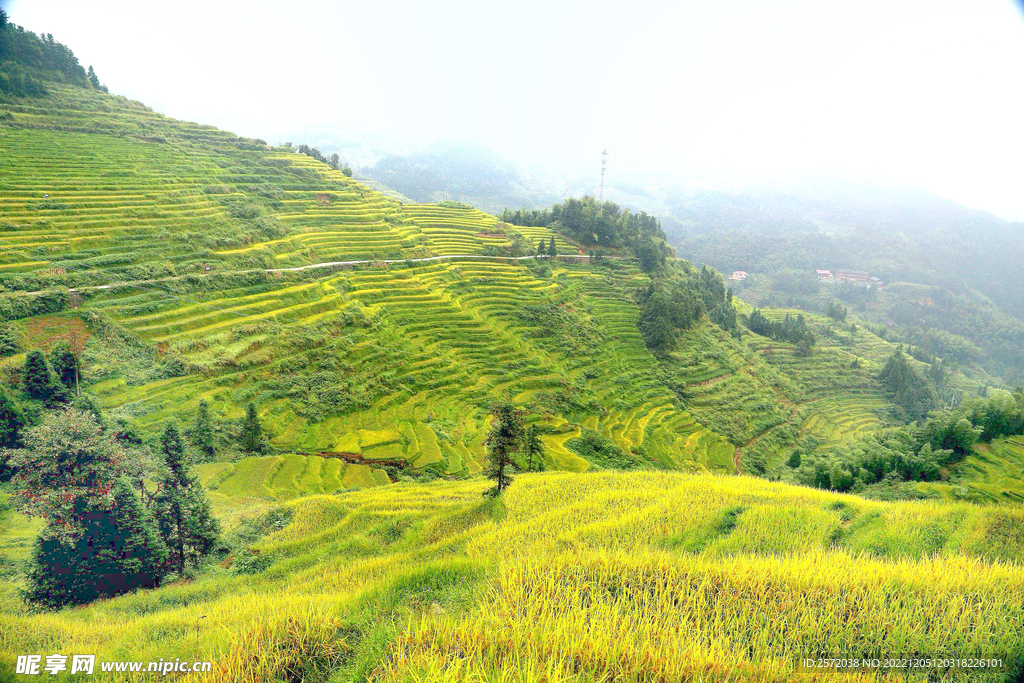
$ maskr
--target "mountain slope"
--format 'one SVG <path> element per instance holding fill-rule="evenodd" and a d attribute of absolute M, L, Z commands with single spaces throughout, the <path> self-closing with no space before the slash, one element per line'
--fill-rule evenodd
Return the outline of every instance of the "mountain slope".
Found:
<path fill-rule="evenodd" d="M 944 355 L 944 345 L 972 346 L 969 356 L 956 359 L 1018 384 L 1024 375 L 1024 290 L 1017 265 L 1024 257 L 1024 227 L 915 188 L 869 184 L 837 184 L 753 189 L 742 192 L 678 191 L 669 195 L 668 209 L 679 223 L 667 231 L 679 254 L 726 271 L 745 270 L 763 279 L 755 292 L 743 293 L 763 305 L 794 305 L 822 311 L 837 295 L 871 321 L 893 327 L 903 341 L 924 345 L 932 355 Z M 813 272 L 815 268 L 861 270 L 902 287 L 886 287 L 876 303 L 838 287 L 818 287 Z M 954 336 L 946 345 L 934 339 L 935 333 Z"/>
<path fill-rule="evenodd" d="M 647 278 L 625 263 L 599 269 L 567 263 L 474 260 L 290 272 L 278 270 L 323 262 L 516 253 L 552 236 L 562 253 L 573 247 L 546 228 L 512 228 L 473 208 L 398 203 L 303 155 L 206 127 L 168 119 L 132 102 L 87 89 L 55 85 L 48 97 L 9 100 L 1 129 L 0 210 L 5 227 L 0 311 L 15 322 L 24 347 L 54 340 L 31 335 L 49 316 L 70 305 L 86 325 L 84 382 L 113 415 L 134 419 L 146 430 L 171 417 L 188 420 L 200 399 L 207 399 L 220 419 L 236 418 L 246 403 L 254 400 L 276 446 L 304 452 L 328 452 L 456 474 L 480 471 L 488 403 L 506 393 L 534 412 L 542 426 L 552 466 L 581 469 L 589 464 L 564 446 L 585 425 L 610 437 L 624 449 L 638 449 L 645 441 L 663 464 L 732 469 L 730 444 L 692 419 L 653 374 L 654 362 L 637 333 L 631 292 Z M 16 355 L 2 361 L 12 372 L 24 356 Z M 603 404 L 614 393 L 615 408 Z"/>
<path fill-rule="evenodd" d="M 550 468 L 586 469 L 595 438 L 604 438 L 621 450 L 616 461 L 728 471 L 768 472 L 811 435 L 828 444 L 890 420 L 874 375 L 892 347 L 866 332 L 849 349 L 832 349 L 827 339 L 812 357 L 788 364 L 796 347 L 747 335 L 740 344 L 709 322 L 684 333 L 669 358 L 659 360 L 647 349 L 636 325 L 640 314 L 634 293 L 651 279 L 627 261 L 580 262 L 507 259 L 553 237 L 561 254 L 576 248 L 549 228 L 511 226 L 475 209 L 459 205 L 399 203 L 304 155 L 211 128 L 163 117 L 137 103 L 84 88 L 53 83 L 46 97 L 6 99 L 0 133 L 3 161 L 0 170 L 1 311 L 28 350 L 73 333 L 84 352 L 83 384 L 114 417 L 129 418 L 149 433 L 171 417 L 188 423 L 201 400 L 209 401 L 216 418 L 230 422 L 254 401 L 275 447 L 291 452 L 339 454 L 351 461 L 469 475 L 482 469 L 488 405 L 506 395 L 530 411 L 543 436 Z M 12 383 L 24 354 L 0 359 Z M 301 268 L 320 263 L 354 260 L 361 265 Z M 471 256 L 470 260 L 404 261 L 437 256 Z"/>

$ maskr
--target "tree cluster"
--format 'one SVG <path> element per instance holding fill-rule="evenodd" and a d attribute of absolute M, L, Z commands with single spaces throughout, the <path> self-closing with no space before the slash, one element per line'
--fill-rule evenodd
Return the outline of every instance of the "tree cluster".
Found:
<path fill-rule="evenodd" d="M 814 333 L 808 328 L 803 314 L 792 315 L 787 313 L 782 321 L 773 321 L 767 318 L 759 309 L 755 309 L 748 317 L 747 326 L 754 333 L 780 341 L 796 344 L 799 351 L 808 351 L 815 343 Z"/>
<path fill-rule="evenodd" d="M 1019 389 L 1014 393 L 999 391 L 988 397 L 966 401 L 954 409 L 932 411 L 924 421 L 886 430 L 880 433 L 867 435 L 849 444 L 829 448 L 818 454 L 802 456 L 798 449 L 789 460 L 789 467 L 799 468 L 799 480 L 808 485 L 842 491 L 859 490 L 866 486 L 892 481 L 933 481 L 942 478 L 944 470 L 973 452 L 977 442 L 1024 433 L 1024 389 Z"/>
<path fill-rule="evenodd" d="M 727 331 L 737 330 L 736 313 L 732 301 L 732 291 L 726 289 L 721 275 L 706 266 L 698 272 L 687 264 L 683 263 L 671 272 L 673 277 L 653 280 L 649 286 L 639 291 L 638 300 L 641 310 L 637 325 L 647 347 L 654 352 L 665 352 L 672 346 L 678 333 L 689 328 L 705 314 L 714 322 Z"/>
<path fill-rule="evenodd" d="M 304 154 L 330 166 L 333 170 L 339 170 L 348 177 L 352 177 L 352 170 L 347 163 L 342 162 L 338 153 L 332 153 L 329 158 L 323 154 L 318 148 L 309 146 L 305 144 L 300 144 L 297 148 L 298 152 Z"/>
<path fill-rule="evenodd" d="M 799 466 L 799 480 L 807 485 L 839 491 L 860 490 L 867 486 L 890 480 L 907 481 L 933 481 L 940 478 L 941 468 L 955 461 L 957 457 L 953 450 L 936 449 L 924 438 L 921 429 L 914 424 L 876 434 L 870 434 L 854 442 L 828 449 L 820 454 L 790 458 L 790 467 Z"/>
<path fill-rule="evenodd" d="M 585 196 L 580 199 L 570 198 L 550 209 L 529 210 L 523 209 L 512 211 L 506 208 L 499 218 L 506 223 L 523 226 L 545 226 L 564 234 L 584 245 L 605 248 L 624 248 L 630 250 L 637 258 L 645 271 L 652 272 L 661 268 L 672 253 L 665 240 L 665 234 L 658 220 L 645 212 L 633 213 L 610 201 L 598 202 L 593 196 Z"/>
<path fill-rule="evenodd" d="M 829 317 L 838 322 L 845 322 L 848 314 L 848 309 L 844 306 L 835 301 L 829 303 L 826 313 Z"/>
<path fill-rule="evenodd" d="M 933 383 L 913 366 L 904 351 L 902 346 L 898 346 L 892 356 L 888 359 L 879 376 L 885 388 L 897 417 L 905 421 L 924 419 L 929 411 L 938 406 L 938 396 Z"/>
<path fill-rule="evenodd" d="M 40 424 L 24 429 L 18 448 L 9 453 L 15 472 L 12 484 L 24 513 L 42 518 L 47 524 L 35 542 L 25 593 L 26 600 L 50 608 L 86 603 L 95 599 L 159 585 L 169 572 L 184 573 L 188 567 L 197 565 L 211 551 L 220 531 L 201 486 L 185 465 L 183 443 L 174 423 L 168 424 L 162 436 L 156 490 L 151 493 L 138 469 L 144 460 L 132 433 L 107 425 L 99 412 L 70 407 L 45 413 Z"/>
<path fill-rule="evenodd" d="M 48 356 L 38 349 L 28 352 L 22 371 L 22 383 L 24 392 L 29 399 L 44 401 L 50 404 L 70 401 L 71 391 L 78 379 L 78 359 L 67 342 L 61 341 L 55 344 Z"/>
<path fill-rule="evenodd" d="M 70 48 L 54 40 L 52 34 L 37 35 L 9 22 L 5 13 L 0 8 L 0 94 L 18 97 L 38 97 L 47 94 L 46 82 L 60 82 L 87 88 L 104 90 L 91 66 L 88 71 L 81 66 Z"/>
<path fill-rule="evenodd" d="M 552 236 L 546 245 L 542 238 L 538 240 L 536 251 L 536 256 L 544 256 L 553 257 L 557 256 L 557 251 L 554 236 Z"/>
<path fill-rule="evenodd" d="M 503 492 L 511 483 L 514 472 L 518 470 L 539 471 L 544 468 L 544 449 L 536 426 L 524 427 L 523 411 L 509 401 L 501 400 L 491 406 L 491 427 L 485 442 L 488 458 L 484 474 L 496 483 L 492 493 L 497 495 Z"/>

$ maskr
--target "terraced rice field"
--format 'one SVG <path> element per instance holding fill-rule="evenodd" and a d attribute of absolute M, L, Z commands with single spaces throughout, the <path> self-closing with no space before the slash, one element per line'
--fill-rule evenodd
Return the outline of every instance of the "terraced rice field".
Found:
<path fill-rule="evenodd" d="M 969 500 L 982 503 L 1024 503 L 1024 437 L 1014 436 L 975 445 L 975 453 L 951 467 L 951 475 L 948 482 L 919 483 L 916 487 L 926 492 L 937 492 L 946 500 Z"/>
<path fill-rule="evenodd" d="M 99 294 L 86 307 L 109 317 L 198 370 L 185 376 L 132 387 L 123 376 L 96 381 L 91 388 L 111 410 L 120 408 L 144 425 L 160 423 L 205 399 L 216 405 L 230 404 L 235 392 L 250 388 L 276 444 L 309 453 L 341 452 L 372 460 L 402 460 L 417 468 L 432 466 L 448 474 L 478 472 L 482 466 L 487 404 L 493 396 L 505 394 L 534 411 L 553 467 L 582 470 L 589 465 L 563 446 L 582 427 L 598 430 L 627 450 L 647 450 L 652 458 L 672 467 L 688 463 L 713 469 L 731 469 L 731 446 L 680 409 L 671 393 L 649 373 L 653 363 L 635 327 L 637 311 L 623 292 L 641 274 L 629 268 L 612 280 L 583 266 L 561 265 L 549 278 L 517 263 L 480 262 L 436 262 L 410 268 L 354 270 L 312 280 L 269 281 L 257 287 L 221 290 L 215 298 L 169 297 L 165 291 Z M 322 369 L 322 347 L 284 351 L 276 340 L 314 330 L 344 335 L 344 368 L 333 379 L 365 378 L 388 372 L 388 387 L 365 408 L 311 419 L 296 404 L 308 395 L 279 399 L 273 379 L 285 368 Z M 525 323 L 519 312 L 527 308 L 560 309 L 570 303 L 580 320 L 605 335 L 598 346 L 570 350 L 540 325 Z M 369 333 L 345 325 L 348 317 L 363 320 Z M 238 415 L 237 403 L 225 416 Z"/>
<path fill-rule="evenodd" d="M 0 167 L 0 217 L 6 228 L 0 235 L 0 282 L 17 287 L 9 276 L 35 274 L 54 284 L 88 283 L 91 275 L 120 275 L 134 280 L 147 274 L 168 275 L 260 265 L 271 267 L 344 260 L 483 253 L 489 247 L 505 247 L 519 230 L 475 209 L 404 204 L 308 157 L 284 148 L 275 148 L 213 128 L 166 118 L 137 103 L 93 91 L 58 87 L 54 96 L 5 106 L 14 119 L 0 126 L 0 146 L 9 151 Z M 546 228 L 527 228 L 522 236 L 531 246 L 553 234 Z M 555 238 L 561 250 L 576 252 L 563 238 Z"/>
<path fill-rule="evenodd" d="M 834 444 L 855 438 L 884 424 L 889 420 L 888 402 L 876 377 L 895 347 L 865 330 L 860 330 L 851 338 L 846 330 L 839 331 L 827 317 L 802 313 L 818 340 L 812 355 L 808 357 L 797 356 L 793 345 L 753 335 L 746 343 L 763 359 L 791 381 L 790 399 L 799 410 L 795 414 L 800 420 L 801 432 L 815 436 L 822 443 Z M 798 310 L 764 310 L 769 319 L 780 320 L 787 314 L 798 315 Z"/>
<path fill-rule="evenodd" d="M 312 456 L 324 453 L 457 475 L 481 471 L 489 403 L 505 394 L 530 411 L 530 421 L 541 427 L 550 467 L 582 471 L 592 466 L 566 446 L 585 429 L 597 430 L 623 449 L 662 466 L 734 471 L 735 450 L 800 419 L 804 431 L 834 440 L 871 428 L 878 393 L 868 370 L 844 371 L 853 352 L 829 348 L 804 361 L 779 344 L 737 343 L 712 325 L 703 324 L 683 337 L 668 381 L 639 337 L 633 291 L 649 280 L 627 264 L 496 262 L 482 258 L 551 239 L 550 229 L 513 227 L 466 206 L 402 203 L 304 155 L 205 126 L 168 119 L 136 103 L 94 91 L 57 87 L 54 96 L 9 107 L 13 118 L 0 125 L 0 144 L 6 153 L 0 171 L 0 285 L 8 290 L 54 290 L 87 324 L 85 385 L 108 410 L 153 431 L 171 417 L 187 422 L 202 398 L 220 419 L 237 419 L 247 401 L 255 402 L 275 447 Z M 273 270 L 346 259 L 374 261 L 377 267 L 283 272 Z M 481 261 L 406 262 L 384 267 L 380 260 L 479 254 Z M 134 282 L 66 297 L 61 287 Z M 853 351 L 870 355 L 869 344 L 888 345 L 864 333 Z M 558 234 L 554 238 L 561 254 L 580 251 Z M 839 391 L 846 398 L 838 403 L 825 399 Z M 13 367 L 20 355 L 0 362 Z"/>
<path fill-rule="evenodd" d="M 412 484 L 292 497 L 303 481 L 334 481 L 315 466 L 289 457 L 279 467 L 260 458 L 235 487 L 228 478 L 209 492 L 230 539 L 267 513 L 277 522 L 239 543 L 234 553 L 192 579 L 56 612 L 40 613 L 24 609 L 14 580 L 0 582 L 0 648 L 0 666 L 12 665 L 16 654 L 40 649 L 39 633 L 54 652 L 93 652 L 102 660 L 167 658 L 170 633 L 185 657 L 214 661 L 214 670 L 193 680 L 240 681 L 297 679 L 448 682 L 511 680 L 554 683 L 608 680 L 609 670 L 623 682 L 704 680 L 710 683 L 787 683 L 798 680 L 875 682 L 908 680 L 902 675 L 800 673 L 800 657 L 869 656 L 941 651 L 953 656 L 1003 656 L 1006 669 L 933 672 L 928 680 L 999 682 L 1018 679 L 1022 670 L 1024 577 L 1019 561 L 1024 510 L 1020 505 L 986 506 L 935 501 L 886 503 L 750 478 L 656 472 L 545 473 L 520 475 L 500 500 L 481 497 L 488 483 L 480 480 Z M 18 564 L 29 554 L 34 522 L 0 507 L 0 558 Z M 291 482 L 278 503 L 252 498 L 249 489 L 280 481 Z M 265 566 L 244 572 L 235 569 L 243 547 L 265 559 Z"/>
<path fill-rule="evenodd" d="M 630 291 L 647 280 L 636 268 L 481 261 L 438 262 L 292 273 L 266 271 L 331 261 L 499 254 L 518 244 L 532 254 L 538 241 L 554 239 L 562 254 L 579 250 L 549 229 L 513 227 L 466 206 L 402 203 L 301 154 L 205 126 L 168 119 L 136 103 L 92 91 L 56 87 L 54 96 L 9 106 L 13 118 L 0 125 L 0 219 L 3 223 L 0 286 L 14 291 L 116 283 L 110 290 L 79 290 L 77 313 L 87 326 L 85 386 L 110 411 L 153 431 L 169 419 L 189 420 L 200 399 L 208 400 L 217 419 L 236 419 L 248 401 L 254 401 L 275 447 L 313 457 L 330 454 L 451 474 L 474 474 L 482 469 L 488 405 L 505 394 L 531 411 L 530 420 L 542 427 L 549 467 L 582 470 L 591 465 L 565 446 L 584 429 L 598 430 L 621 447 L 667 466 L 731 471 L 733 446 L 687 411 L 651 370 L 655 366 L 636 329 L 637 310 Z M 263 479 L 256 488 L 276 497 L 304 489 Z M 225 487 L 247 478 L 224 469 Z M 17 324 L 26 335 L 31 320 L 59 320 L 44 314 Z M 2 361 L 13 368 L 22 355 Z"/>
<path fill-rule="evenodd" d="M 236 499 L 250 497 L 281 501 L 308 495 L 333 494 L 348 490 L 371 487 L 390 483 L 386 473 L 364 464 L 346 462 L 338 458 L 287 454 L 245 459 L 234 463 L 221 462 L 196 466 L 197 475 L 213 496 L 228 496 Z"/>

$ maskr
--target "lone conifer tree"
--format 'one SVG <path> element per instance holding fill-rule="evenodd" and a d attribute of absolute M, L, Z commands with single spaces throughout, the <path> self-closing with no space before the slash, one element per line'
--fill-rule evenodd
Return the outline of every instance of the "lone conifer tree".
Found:
<path fill-rule="evenodd" d="M 193 446 L 208 460 L 212 460 L 216 452 L 213 423 L 209 411 L 209 406 L 206 400 L 200 400 L 194 423 L 188 433 L 189 438 Z"/>
<path fill-rule="evenodd" d="M 19 441 L 20 430 L 26 425 L 24 414 L 14 400 L 4 389 L 0 388 L 0 449 L 17 447 Z"/>
<path fill-rule="evenodd" d="M 541 237 L 538 241 L 536 254 L 539 256 L 543 256 L 546 252 L 544 241 Z"/>
<path fill-rule="evenodd" d="M 38 400 L 45 400 L 49 398 L 53 388 L 53 384 L 51 374 L 45 358 L 40 350 L 34 350 L 27 354 L 23 370 L 23 384 L 25 392 L 30 398 Z"/>
<path fill-rule="evenodd" d="M 547 250 L 548 256 L 553 257 L 557 256 L 557 253 L 556 249 L 554 236 L 552 234 Z"/>
<path fill-rule="evenodd" d="M 4 449 L 16 448 L 20 442 L 20 432 L 26 423 L 24 415 L 16 402 L 4 389 L 0 387 L 0 483 L 9 480 L 16 470 L 9 464 L 9 457 Z"/>
<path fill-rule="evenodd" d="M 545 465 L 543 461 L 545 453 L 543 445 L 539 438 L 538 430 L 532 425 L 526 429 L 523 446 L 526 454 L 527 463 L 526 461 L 527 471 L 541 471 Z"/>
<path fill-rule="evenodd" d="M 0 356 L 5 356 L 12 355 L 18 351 L 19 347 L 17 336 L 12 328 L 8 325 L 0 326 Z"/>
<path fill-rule="evenodd" d="M 263 437 L 263 431 L 255 405 L 251 402 L 247 405 L 246 412 L 246 416 L 243 423 L 240 439 L 242 449 L 248 452 L 262 452 L 265 448 L 265 443 Z"/>
<path fill-rule="evenodd" d="M 75 385 L 78 368 L 78 361 L 71 349 L 70 345 L 64 341 L 59 341 L 53 348 L 50 353 L 50 361 L 56 380 L 61 382 L 65 387 L 71 387 Z"/>
<path fill-rule="evenodd" d="M 161 438 L 162 447 L 166 469 L 152 502 L 160 534 L 170 551 L 172 567 L 180 574 L 184 574 L 187 564 L 193 564 L 211 551 L 219 534 L 219 526 L 210 511 L 209 503 L 198 480 L 188 472 L 184 459 L 184 445 L 174 422 L 168 424 Z"/>
<path fill-rule="evenodd" d="M 520 449 L 523 436 L 523 426 L 520 411 L 513 405 L 505 400 L 493 405 L 491 412 L 493 417 L 491 429 L 486 441 L 488 452 L 488 464 L 486 475 L 496 482 L 494 493 L 499 494 L 511 483 L 512 477 L 512 454 Z"/>

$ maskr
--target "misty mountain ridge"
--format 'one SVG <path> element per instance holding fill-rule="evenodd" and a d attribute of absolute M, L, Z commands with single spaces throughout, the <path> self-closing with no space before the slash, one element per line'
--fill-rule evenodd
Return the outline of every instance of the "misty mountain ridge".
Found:
<path fill-rule="evenodd" d="M 493 151 L 473 143 L 462 141 L 446 141 L 423 147 L 405 155 L 393 154 L 384 156 L 370 166 L 357 168 L 359 175 L 382 183 L 414 200 L 424 202 L 449 200 L 459 200 L 495 214 L 506 206 L 533 208 L 550 205 L 562 197 L 548 184 L 528 174 Z"/>

